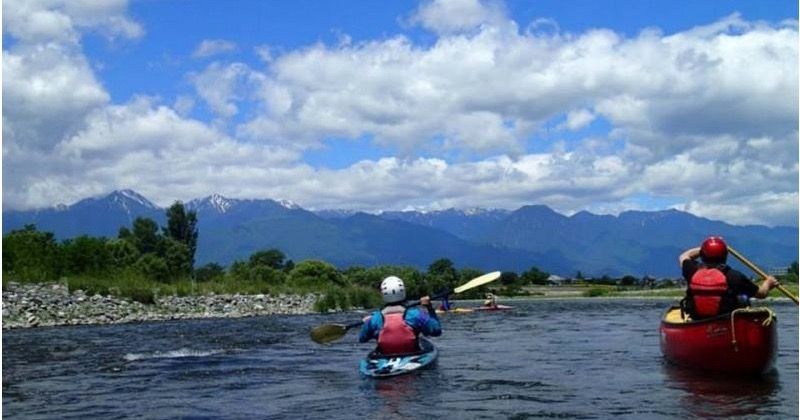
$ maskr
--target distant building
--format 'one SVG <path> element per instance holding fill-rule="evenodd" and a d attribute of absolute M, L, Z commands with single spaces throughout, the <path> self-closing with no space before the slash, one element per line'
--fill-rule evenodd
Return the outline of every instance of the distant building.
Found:
<path fill-rule="evenodd" d="M 569 283 L 571 283 L 571 280 L 562 277 L 557 275 L 552 274 L 547 278 L 547 282 L 548 284 L 557 285 L 561 285 Z"/>
<path fill-rule="evenodd" d="M 786 267 L 776 267 L 774 268 L 770 268 L 767 270 L 767 274 L 774 276 L 782 276 L 788 274 L 790 268 Z"/>

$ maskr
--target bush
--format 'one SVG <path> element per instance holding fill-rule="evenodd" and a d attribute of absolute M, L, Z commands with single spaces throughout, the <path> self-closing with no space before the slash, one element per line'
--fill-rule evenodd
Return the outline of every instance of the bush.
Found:
<path fill-rule="evenodd" d="M 315 260 L 307 260 L 299 262 L 289 274 L 289 281 L 292 286 L 304 288 L 309 287 L 313 288 L 337 285 L 342 287 L 344 279 L 334 266 L 326 262 Z"/>
<path fill-rule="evenodd" d="M 120 296 L 130 298 L 131 300 L 139 302 L 145 304 L 155 304 L 155 295 L 154 288 L 152 287 L 137 285 L 131 285 L 120 290 Z"/>
<path fill-rule="evenodd" d="M 79 290 L 83 291 L 88 295 L 108 295 L 110 290 L 109 281 L 103 278 L 89 275 L 79 275 L 75 276 L 71 276 L 67 278 L 67 286 L 70 293 L 73 293 Z"/>
<path fill-rule="evenodd" d="M 329 310 L 346 310 L 354 308 L 362 308 L 367 309 L 380 307 L 382 302 L 381 298 L 376 292 L 360 287 L 328 287 L 325 291 L 321 298 L 314 304 L 314 309 L 319 312 L 325 312 Z"/>
<path fill-rule="evenodd" d="M 337 306 L 336 298 L 333 292 L 333 290 L 329 289 L 315 302 L 314 307 L 315 311 L 320 312 L 326 312 L 330 310 L 335 310 Z"/>
<path fill-rule="evenodd" d="M 225 273 L 224 269 L 221 265 L 214 263 L 209 263 L 195 270 L 195 277 L 198 282 L 203 282 L 214 281 L 219 280 L 224 278 Z"/>
<path fill-rule="evenodd" d="M 607 295 L 609 293 L 607 289 L 606 288 L 596 287 L 591 287 L 591 288 L 587 290 L 583 293 L 585 297 L 595 297 Z"/>
<path fill-rule="evenodd" d="M 380 295 L 374 291 L 362 288 L 351 288 L 348 293 L 349 301 L 353 307 L 366 309 L 371 308 L 380 307 L 382 303 L 382 299 Z"/>

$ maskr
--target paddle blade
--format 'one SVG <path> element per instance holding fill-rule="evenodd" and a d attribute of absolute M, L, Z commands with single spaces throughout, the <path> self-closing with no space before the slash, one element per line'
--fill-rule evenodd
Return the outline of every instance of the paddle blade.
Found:
<path fill-rule="evenodd" d="M 325 344 L 337 340 L 345 335 L 347 328 L 345 325 L 337 324 L 326 324 L 316 327 L 310 331 L 310 336 L 313 341 L 320 344 Z"/>
<path fill-rule="evenodd" d="M 496 271 L 494 272 L 488 273 L 473 279 L 470 281 L 458 287 L 453 290 L 454 293 L 460 293 L 473 288 L 486 284 L 498 279 L 501 275 L 501 271 Z"/>

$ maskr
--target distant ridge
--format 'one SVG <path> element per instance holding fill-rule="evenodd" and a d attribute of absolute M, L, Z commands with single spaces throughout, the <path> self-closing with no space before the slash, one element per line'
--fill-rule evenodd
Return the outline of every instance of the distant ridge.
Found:
<path fill-rule="evenodd" d="M 736 226 L 675 210 L 623 212 L 617 216 L 597 215 L 583 210 L 568 217 L 542 205 L 527 205 L 513 211 L 496 209 L 449 209 L 437 211 L 389 211 L 373 214 L 344 210 L 307 211 L 291 201 L 264 199 L 235 199 L 213 194 L 186 202 L 186 207 L 197 212 L 199 233 L 197 264 L 212 262 L 228 264 L 238 259 L 244 259 L 257 250 L 278 248 L 293 260 L 322 259 L 343 268 L 355 265 L 398 264 L 424 268 L 437 258 L 449 258 L 459 267 L 522 271 L 534 266 L 552 273 L 569 276 L 580 270 L 585 275 L 622 275 L 678 277 L 677 256 L 682 250 L 697 245 L 707 234 L 721 235 L 764 267 L 786 266 L 798 258 L 798 228 L 792 227 Z M 165 211 L 135 191 L 127 189 L 81 200 L 71 205 L 28 211 L 3 211 L 3 234 L 31 223 L 64 239 L 82 235 L 116 237 L 121 226 L 130 226 L 136 217 L 147 217 L 165 225 Z"/>

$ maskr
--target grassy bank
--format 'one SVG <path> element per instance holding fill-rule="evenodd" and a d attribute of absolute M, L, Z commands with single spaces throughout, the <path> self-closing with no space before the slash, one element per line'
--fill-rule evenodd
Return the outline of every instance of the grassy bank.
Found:
<path fill-rule="evenodd" d="M 587 298 L 598 297 L 607 297 L 672 298 L 681 299 L 685 294 L 685 287 L 655 288 L 627 287 L 612 285 L 586 284 L 579 284 L 577 285 L 527 287 L 522 289 L 520 294 L 508 296 L 523 296 L 533 298 L 574 298 L 583 297 Z M 798 284 L 793 284 L 781 283 L 793 296 L 798 296 Z M 785 298 L 784 294 L 775 288 L 770 293 L 769 298 Z"/>

